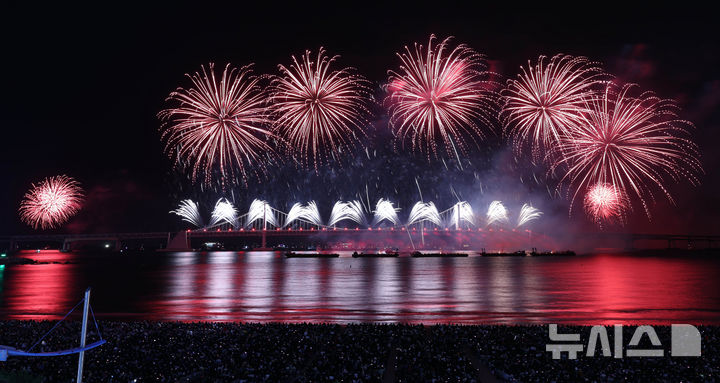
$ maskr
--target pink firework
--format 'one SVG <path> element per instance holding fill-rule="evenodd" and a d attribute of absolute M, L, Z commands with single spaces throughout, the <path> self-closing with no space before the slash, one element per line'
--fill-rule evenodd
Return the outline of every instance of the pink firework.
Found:
<path fill-rule="evenodd" d="M 21 220 L 35 229 L 50 229 L 59 227 L 80 210 L 84 198 L 82 189 L 80 188 L 79 183 L 72 178 L 64 175 L 47 178 L 37 185 L 33 184 L 31 189 L 26 193 L 21 203 L 19 211 Z"/>
<path fill-rule="evenodd" d="M 589 187 L 584 198 L 584 206 L 586 214 L 590 217 L 599 225 L 617 222 L 622 224 L 626 215 L 626 210 L 629 208 L 626 194 L 620 189 L 612 185 L 604 183 L 598 183 Z"/>
<path fill-rule="evenodd" d="M 489 80 L 490 73 L 486 71 L 487 66 L 484 57 L 462 43 L 453 49 L 449 48 L 450 38 L 443 40 L 440 44 L 433 46 L 435 36 L 431 34 L 427 49 L 416 43 L 413 50 L 406 46 L 405 52 L 397 54 L 402 62 L 398 72 L 390 71 L 387 102 L 389 106 L 390 122 L 399 140 L 404 144 L 409 139 L 412 143 L 412 149 L 437 156 L 440 144 L 449 155 L 458 157 L 458 149 L 465 152 L 467 139 L 476 144 L 484 135 L 476 123 L 480 122 L 487 126 L 491 126 L 490 118 L 495 112 L 497 98 L 492 90 L 494 83 Z"/>
<path fill-rule="evenodd" d="M 587 112 L 588 101 L 592 100 L 604 75 L 599 67 L 585 58 L 558 54 L 545 63 L 546 56 L 540 56 L 535 66 L 529 60 L 527 68 L 521 67 L 522 73 L 515 79 L 508 80 L 507 86 L 502 92 L 504 104 L 502 111 L 505 130 L 513 140 L 517 151 L 521 152 L 530 145 L 535 160 L 541 158 L 547 149 L 551 148 L 572 129 L 583 121 L 582 115 Z"/>
<path fill-rule="evenodd" d="M 177 165 L 190 170 L 191 179 L 195 181 L 202 176 L 203 183 L 210 184 L 218 180 L 223 186 L 229 180 L 241 179 L 244 183 L 251 174 L 258 175 L 265 170 L 264 163 L 273 160 L 273 151 L 266 141 L 274 135 L 263 127 L 270 122 L 266 112 L 266 98 L 258 83 L 258 77 L 253 76 L 249 65 L 236 70 L 228 64 L 225 68 L 220 79 L 216 78 L 212 62 L 207 70 L 202 66 L 202 71 L 188 76 L 192 82 L 192 87 L 188 89 L 179 88 L 166 99 L 178 105 L 160 112 L 159 116 L 164 122 L 162 130 L 162 138 L 165 142 L 166 150 L 175 161 Z"/>
<path fill-rule="evenodd" d="M 286 141 L 291 152 L 299 157 L 301 163 L 308 166 L 311 162 L 315 167 L 333 157 L 338 161 L 355 147 L 360 137 L 365 135 L 364 130 L 369 112 L 367 107 L 371 101 L 365 78 L 354 73 L 352 67 L 339 70 L 331 70 L 331 66 L 339 56 L 328 57 L 321 47 L 316 57 L 312 58 L 310 50 L 298 59 L 292 55 L 292 63 L 289 67 L 278 65 L 282 75 L 273 78 L 271 89 L 271 108 L 274 120 L 274 130 Z"/>
<path fill-rule="evenodd" d="M 619 86 L 608 82 L 603 95 L 588 103 L 588 113 L 584 116 L 584 120 L 567 139 L 563 139 L 558 149 L 564 154 L 554 165 L 567 164 L 568 171 L 563 180 L 570 182 L 576 193 L 596 183 L 605 183 L 613 185 L 621 190 L 631 191 L 641 202 L 649 218 L 648 199 L 653 200 L 653 189 L 659 189 L 673 203 L 672 197 L 666 187 L 666 182 L 686 180 L 698 185 L 697 175 L 702 172 L 697 146 L 689 138 L 691 123 L 677 118 L 674 101 L 661 99 L 646 91 L 633 98 L 630 94 L 635 85 Z"/>

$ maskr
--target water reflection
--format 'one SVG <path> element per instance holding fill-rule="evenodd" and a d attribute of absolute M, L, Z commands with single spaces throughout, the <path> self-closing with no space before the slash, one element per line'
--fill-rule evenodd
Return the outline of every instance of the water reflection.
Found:
<path fill-rule="evenodd" d="M 346 254 L 336 259 L 288 259 L 274 252 L 228 252 L 145 254 L 110 257 L 50 252 L 26 255 L 45 264 L 7 266 L 0 270 L 0 317 L 7 319 L 57 319 L 78 301 L 86 285 L 93 286 L 93 305 L 99 317 L 124 319 L 319 322 L 503 323 L 552 322 L 592 323 L 720 323 L 720 260 L 700 257 L 636 257 L 620 255 L 601 255 L 558 258 L 509 257 L 427 258 L 408 258 L 355 259 Z"/>
<path fill-rule="evenodd" d="M 76 273 L 76 265 L 66 264 L 45 263 L 34 265 L 15 265 L 3 266 L 2 288 L 0 288 L 1 310 L 2 316 L 11 319 L 49 319 L 58 314 L 63 315 L 71 309 L 81 298 L 80 293 L 73 297 L 71 292 L 79 290 L 76 285 L 81 282 Z M 54 253 L 43 252 L 39 253 L 32 253 L 32 257 L 43 262 L 58 262 L 52 257 Z M 13 315 L 5 315 L 6 312 Z"/>

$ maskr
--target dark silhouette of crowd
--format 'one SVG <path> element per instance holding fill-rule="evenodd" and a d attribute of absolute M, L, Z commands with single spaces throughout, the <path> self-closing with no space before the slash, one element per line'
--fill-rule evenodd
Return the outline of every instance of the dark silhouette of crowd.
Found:
<path fill-rule="evenodd" d="M 107 343 L 86 353 L 84 380 L 90 382 L 382 382 L 567 381 L 720 381 L 720 362 L 718 345 L 719 327 L 700 327 L 703 339 L 703 356 L 699 358 L 623 358 L 601 357 L 553 360 L 545 345 L 548 341 L 548 326 L 484 326 L 369 324 L 295 324 L 277 323 L 265 324 L 101 321 L 99 328 Z M 11 357 L 5 362 L 0 362 L 0 381 L 72 382 L 76 375 L 77 355 L 54 357 Z M 0 321 L 0 344 L 21 349 L 28 349 L 55 324 L 48 321 Z M 79 340 L 79 322 L 63 322 L 32 351 L 51 351 L 77 347 Z M 98 339 L 95 327 L 90 325 L 88 343 Z M 563 332 L 587 332 L 588 328 L 564 327 Z M 669 328 L 656 326 L 661 339 L 669 333 Z M 628 332 L 624 338 L 628 341 L 633 333 Z"/>

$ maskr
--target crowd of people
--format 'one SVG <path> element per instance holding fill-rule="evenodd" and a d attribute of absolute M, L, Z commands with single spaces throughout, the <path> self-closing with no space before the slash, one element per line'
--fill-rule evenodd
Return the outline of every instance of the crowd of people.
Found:
<path fill-rule="evenodd" d="M 374 382 L 519 381 L 720 381 L 719 327 L 700 327 L 703 339 L 703 355 L 699 358 L 673 358 L 669 355 L 657 358 L 617 358 L 601 356 L 554 360 L 545 347 L 548 341 L 548 326 L 483 326 L 375 324 L 293 324 L 147 322 L 102 321 L 98 327 L 107 343 L 86 353 L 84 377 L 87 382 Z M 0 381 L 72 382 L 76 375 L 77 355 L 54 357 L 11 357 L 0 363 Z M 0 321 L 0 344 L 27 350 L 55 324 L 47 321 Z M 32 351 L 51 351 L 77 347 L 79 340 L 79 322 L 63 322 L 35 347 Z M 589 333 L 589 328 L 565 327 L 563 332 Z M 98 340 L 94 325 L 89 329 L 88 342 Z M 662 339 L 670 333 L 668 327 L 656 327 Z M 630 340 L 631 331 L 624 338 Z"/>

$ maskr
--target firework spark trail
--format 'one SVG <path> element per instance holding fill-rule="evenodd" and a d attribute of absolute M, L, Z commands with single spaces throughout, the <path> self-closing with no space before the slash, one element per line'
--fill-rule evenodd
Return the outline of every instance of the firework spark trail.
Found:
<path fill-rule="evenodd" d="M 22 221 L 35 229 L 50 229 L 59 227 L 65 223 L 81 209 L 84 198 L 83 192 L 78 182 L 71 177 L 61 175 L 47 178 L 37 185 L 33 184 L 31 188 L 24 196 L 19 209 L 20 217 Z"/>
<path fill-rule="evenodd" d="M 198 204 L 193 201 L 189 199 L 187 199 L 180 202 L 180 204 L 178 208 L 169 212 L 169 213 L 178 215 L 183 219 L 181 220 L 191 224 L 197 228 L 203 227 L 203 221 L 201 215 L 199 211 Z"/>
<path fill-rule="evenodd" d="M 251 226 L 254 222 L 259 220 L 276 227 L 278 226 L 277 220 L 274 213 L 274 210 L 266 201 L 262 200 L 254 199 L 247 213 L 246 224 L 247 227 Z"/>
<path fill-rule="evenodd" d="M 390 222 L 394 225 L 399 225 L 399 219 L 397 213 L 400 209 L 394 207 L 392 202 L 381 198 L 377 203 L 374 212 L 373 226 L 380 223 L 385 220 Z"/>
<path fill-rule="evenodd" d="M 471 225 L 475 225 L 475 216 L 472 208 L 470 204 L 466 201 L 462 201 L 455 204 L 452 208 L 452 213 L 450 219 L 447 226 L 450 227 L 460 228 L 463 222 L 467 223 Z"/>
<path fill-rule="evenodd" d="M 421 222 L 428 221 L 438 226 L 442 226 L 442 221 L 438 210 L 433 202 L 423 203 L 425 202 L 417 202 L 413 207 L 411 211 L 406 225 L 410 225 Z"/>
<path fill-rule="evenodd" d="M 266 98 L 249 66 L 238 69 L 226 66 L 219 81 L 216 77 L 212 62 L 207 70 L 202 66 L 202 72 L 188 75 L 193 85 L 190 89 L 179 89 L 168 96 L 167 100 L 176 103 L 176 107 L 161 111 L 158 115 L 163 122 L 161 137 L 165 143 L 165 150 L 176 162 L 176 166 L 191 169 L 190 179 L 194 182 L 202 175 L 203 183 L 209 185 L 217 180 L 224 187 L 226 183 L 239 177 L 245 183 L 250 174 L 266 173 L 265 163 L 274 161 L 274 150 L 264 141 L 275 136 L 263 127 L 271 122 L 267 115 L 265 103 Z M 219 173 L 214 173 L 217 165 Z"/>
<path fill-rule="evenodd" d="M 620 189 L 612 185 L 603 183 L 597 183 L 589 188 L 584 198 L 584 207 L 586 214 L 594 220 L 599 225 L 608 224 L 616 222 L 623 224 L 628 206 L 628 202 L 626 194 Z"/>
<path fill-rule="evenodd" d="M 699 184 L 697 174 L 702 173 L 697 145 L 689 139 L 689 129 L 693 126 L 690 122 L 677 119 L 676 106 L 672 100 L 663 100 L 646 91 L 635 98 L 629 94 L 635 86 L 631 84 L 620 86 L 609 82 L 602 96 L 588 104 L 589 113 L 585 115 L 583 124 L 573 131 L 569 138 L 561 141 L 559 149 L 564 155 L 554 166 L 566 165 L 568 170 L 561 183 L 567 183 L 572 194 L 570 211 L 577 196 L 596 184 L 609 184 L 626 193 L 631 190 L 641 201 L 646 214 L 650 218 L 648 199 L 654 200 L 653 189 L 658 188 L 671 202 L 675 202 L 665 185 L 668 178 L 674 181 L 687 180 L 693 184 Z"/>
<path fill-rule="evenodd" d="M 328 225 L 333 227 L 342 220 L 350 220 L 360 225 L 366 224 L 366 218 L 362 204 L 356 200 L 357 201 L 345 202 L 337 201 L 333 207 Z"/>
<path fill-rule="evenodd" d="M 497 223 L 506 223 L 508 220 L 507 210 L 501 201 L 492 201 L 489 206 L 486 216 L 487 224 L 488 226 Z"/>
<path fill-rule="evenodd" d="M 283 227 L 290 225 L 294 221 L 298 220 L 315 225 L 320 226 L 322 225 L 322 220 L 319 211 L 315 202 L 313 200 L 305 206 L 299 203 L 295 203 L 291 208 L 284 223 Z"/>
<path fill-rule="evenodd" d="M 506 88 L 501 92 L 504 104 L 501 114 L 505 130 L 512 139 L 517 153 L 522 153 L 529 146 L 532 150 L 534 160 L 543 157 L 548 149 L 552 148 L 575 127 L 583 122 L 583 114 L 587 112 L 588 101 L 593 99 L 605 75 L 596 63 L 590 62 L 586 57 L 576 57 L 560 54 L 551 58 L 549 63 L 545 64 L 546 57 L 541 55 L 534 66 L 529 60 L 527 68 L 521 67 L 522 73 L 517 75 L 517 79 L 508 79 Z"/>
<path fill-rule="evenodd" d="M 477 119 L 488 126 L 492 125 L 490 117 L 496 113 L 497 99 L 491 89 L 494 84 L 490 81 L 484 57 L 462 43 L 453 49 L 449 48 L 450 38 L 446 38 L 440 44 L 433 46 L 435 36 L 431 34 L 427 49 L 416 43 L 413 50 L 406 46 L 404 53 L 396 53 L 402 62 L 398 72 L 390 71 L 386 102 L 389 106 L 390 122 L 399 140 L 404 144 L 408 137 L 412 143 L 412 149 L 426 153 L 429 159 L 431 154 L 438 157 L 438 141 L 442 142 L 444 151 L 451 156 L 456 156 L 455 143 L 462 152 L 466 150 L 465 142 L 467 138 L 476 145 L 484 135 L 476 123 Z"/>
<path fill-rule="evenodd" d="M 361 76 L 352 73 L 352 67 L 334 71 L 329 68 L 339 56 L 328 57 L 321 47 L 314 61 L 309 50 L 299 59 L 292 55 L 293 62 L 289 67 L 278 65 L 282 75 L 274 77 L 271 86 L 271 108 L 274 120 L 273 125 L 276 132 L 287 141 L 289 149 L 300 157 L 300 162 L 306 165 L 312 163 L 316 170 L 319 164 L 324 163 L 331 156 L 338 160 L 347 155 L 356 145 L 360 137 L 365 135 L 364 130 L 369 113 L 368 106 L 372 102 L 366 80 Z"/>
<path fill-rule="evenodd" d="M 238 227 L 238 222 L 237 211 L 235 207 L 228 200 L 224 198 L 220 198 L 216 203 L 211 215 L 211 221 L 209 226 L 214 227 L 218 225 L 226 224 L 230 224 L 234 227 Z"/>
<path fill-rule="evenodd" d="M 522 207 L 518 217 L 517 228 L 527 224 L 532 221 L 540 218 L 543 213 L 529 204 L 525 203 Z"/>

